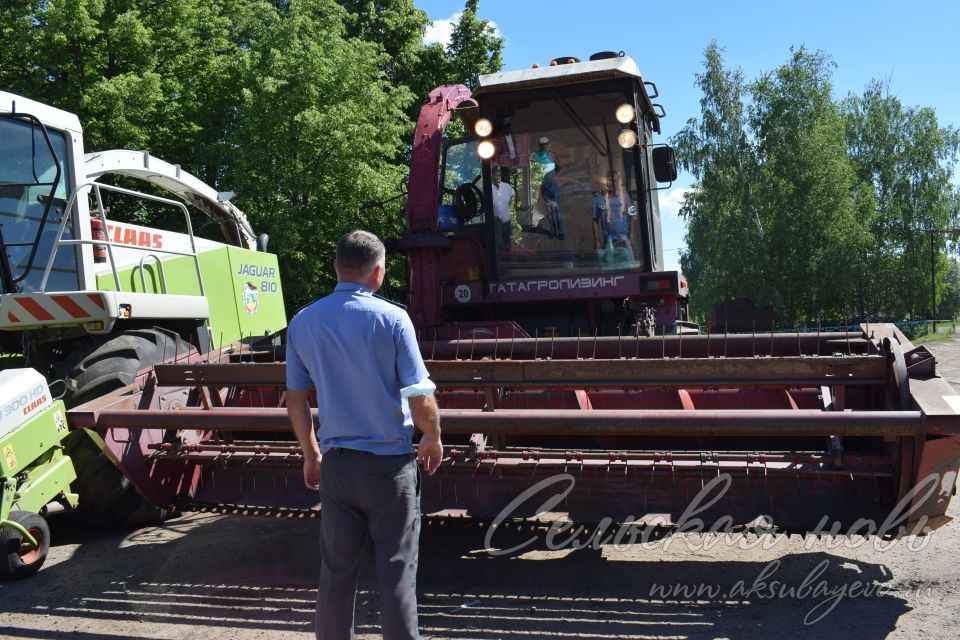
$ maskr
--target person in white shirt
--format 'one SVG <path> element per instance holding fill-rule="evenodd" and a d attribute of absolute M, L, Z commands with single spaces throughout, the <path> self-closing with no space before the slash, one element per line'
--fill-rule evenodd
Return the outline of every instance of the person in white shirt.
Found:
<path fill-rule="evenodd" d="M 497 242 L 500 249 L 506 251 L 510 249 L 512 229 L 512 207 L 515 191 L 509 183 L 502 181 L 502 169 L 498 166 L 492 166 L 492 190 L 493 210 L 495 221 Z"/>

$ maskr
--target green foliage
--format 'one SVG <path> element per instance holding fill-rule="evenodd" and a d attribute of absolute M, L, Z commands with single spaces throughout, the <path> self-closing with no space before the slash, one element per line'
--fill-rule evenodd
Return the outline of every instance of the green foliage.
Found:
<path fill-rule="evenodd" d="M 935 316 L 931 305 L 930 284 L 931 272 L 930 237 L 925 230 L 951 227 L 957 224 L 958 192 L 950 182 L 960 143 L 960 135 L 955 129 L 939 127 L 934 111 L 929 108 L 905 108 L 886 86 L 874 80 L 860 96 L 850 95 L 843 101 L 848 149 L 854 164 L 858 185 L 868 191 L 872 209 L 866 209 L 862 219 L 875 241 L 863 255 L 870 268 L 862 284 L 861 309 L 868 315 L 898 318 L 917 315 Z M 956 295 L 956 283 L 948 277 L 948 258 L 942 254 L 948 235 L 933 234 L 933 246 L 936 262 L 938 299 Z M 891 286 L 878 286 L 885 281 Z"/>
<path fill-rule="evenodd" d="M 360 208 L 363 203 L 399 196 L 406 173 L 404 158 L 422 97 L 438 84 L 471 81 L 477 74 L 499 69 L 502 42 L 488 21 L 476 18 L 477 0 L 468 0 L 451 49 L 421 43 L 429 17 L 407 0 L 72 0 L 6 0 L 0 4 L 0 88 L 76 113 L 83 125 L 86 149 L 132 148 L 149 150 L 153 155 L 178 164 L 221 191 L 236 191 L 235 203 L 247 212 L 256 230 L 271 233 L 271 250 L 279 254 L 289 310 L 329 291 L 334 281 L 332 263 L 336 241 L 344 231 L 360 227 L 387 237 L 399 235 L 403 218 L 398 206 Z M 390 284 L 397 288 L 404 277 L 399 261 L 392 258 Z"/>
<path fill-rule="evenodd" d="M 938 299 L 938 318 L 956 318 L 960 313 L 960 263 L 955 259 L 948 259 L 946 271 L 944 278 L 945 282 L 943 297 Z"/>
<path fill-rule="evenodd" d="M 725 299 L 748 298 L 760 308 L 771 305 L 783 326 L 853 317 L 899 319 L 911 314 L 931 312 L 922 295 L 930 288 L 930 256 L 927 229 L 949 225 L 959 197 L 950 180 L 958 148 L 956 131 L 939 127 L 932 109 L 903 109 L 898 101 L 885 94 L 878 83 L 870 84 L 863 97 L 851 96 L 839 103 L 832 96 L 832 62 L 826 53 L 792 49 L 788 62 L 747 84 L 739 70 L 725 69 L 719 45 L 712 43 L 705 51 L 705 71 L 696 77 L 703 94 L 700 119 L 692 119 L 674 139 L 682 165 L 697 179 L 680 212 L 687 219 L 687 250 L 680 263 L 690 279 L 696 314 Z M 939 255 L 946 238 L 936 235 L 939 296 L 949 294 L 946 257 Z"/>
<path fill-rule="evenodd" d="M 477 16 L 478 0 L 466 0 L 465 9 L 452 34 L 448 52 L 452 76 L 459 82 L 464 82 L 471 88 L 476 86 L 479 75 L 494 72 L 500 69 L 502 65 L 501 54 L 503 41 L 488 20 L 480 20 Z"/>
<path fill-rule="evenodd" d="M 702 118 L 698 121 L 692 118 L 673 140 L 681 166 L 695 176 L 697 183 L 687 196 L 681 212 L 688 224 L 688 250 L 681 255 L 682 268 L 694 286 L 694 311 L 700 313 L 710 304 L 705 302 L 750 296 L 767 259 L 762 228 L 753 203 L 752 188 L 754 168 L 753 151 L 746 134 L 745 87 L 741 72 L 725 70 L 719 48 L 714 42 L 705 51 L 705 71 L 697 76 L 697 83 L 703 94 L 701 101 Z M 725 249 L 705 251 L 705 246 Z"/>
<path fill-rule="evenodd" d="M 769 267 L 764 274 L 772 292 L 761 303 L 771 303 L 788 326 L 813 317 L 842 318 L 853 295 L 853 280 L 847 276 L 856 268 L 862 240 L 854 220 L 852 203 L 849 197 L 852 173 L 843 138 L 843 121 L 831 95 L 830 72 L 833 65 L 823 53 L 811 54 L 802 48 L 794 52 L 789 62 L 752 84 L 753 104 L 749 120 L 751 132 L 755 138 L 758 163 L 755 189 L 758 214 L 767 231 Z"/>
<path fill-rule="evenodd" d="M 380 68 L 386 56 L 375 43 L 346 37 L 342 12 L 332 0 L 302 0 L 268 20 L 261 18 L 260 46 L 248 56 L 242 75 L 251 79 L 241 91 L 234 131 L 229 141 L 234 150 L 226 177 L 228 183 L 242 185 L 243 207 L 253 213 L 252 222 L 277 238 L 283 274 L 297 274 L 284 280 L 285 291 L 294 304 L 303 303 L 333 286 L 332 260 L 337 239 L 351 228 L 363 227 L 381 235 L 396 235 L 400 219 L 369 215 L 360 221 L 355 214 L 361 201 L 383 199 L 398 188 L 404 169 L 390 162 L 397 154 L 406 124 L 403 109 L 414 97 L 404 88 L 392 86 Z"/>

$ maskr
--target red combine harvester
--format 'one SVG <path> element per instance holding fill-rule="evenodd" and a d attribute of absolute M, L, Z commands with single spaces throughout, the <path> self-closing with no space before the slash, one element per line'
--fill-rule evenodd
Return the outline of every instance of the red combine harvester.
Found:
<path fill-rule="evenodd" d="M 652 142 L 663 114 L 654 85 L 643 81 L 633 60 L 618 54 L 599 54 L 584 62 L 565 57 L 546 67 L 482 76 L 474 93 L 461 86 L 438 87 L 423 105 L 412 152 L 406 233 L 392 244 L 409 257 L 410 313 L 422 338 L 422 352 L 437 384 L 448 457 L 434 477 L 423 480 L 423 513 L 489 522 L 507 506 L 510 519 L 544 515 L 586 522 L 674 523 L 705 487 L 713 487 L 712 505 L 697 515 L 709 525 L 726 515 L 735 527 L 764 522 L 784 531 L 828 530 L 871 518 L 877 527 L 859 524 L 857 533 L 874 533 L 901 501 L 899 524 L 943 516 L 954 488 L 960 456 L 960 398 L 935 371 L 935 359 L 890 325 L 870 325 L 849 333 L 700 334 L 687 319 L 687 286 L 681 273 L 663 270 L 657 185 L 676 177 L 672 149 Z M 70 411 L 70 424 L 98 430 L 130 481 L 155 505 L 275 517 L 316 517 L 318 497 L 302 487 L 300 453 L 285 416 L 283 352 L 238 348 L 153 367 L 135 385 Z M 472 135 L 456 139 L 444 133 L 455 114 Z"/>

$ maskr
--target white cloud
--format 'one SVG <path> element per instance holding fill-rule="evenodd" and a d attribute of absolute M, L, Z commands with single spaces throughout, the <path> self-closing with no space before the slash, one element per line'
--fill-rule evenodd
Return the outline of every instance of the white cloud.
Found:
<path fill-rule="evenodd" d="M 455 13 L 446 19 L 433 20 L 431 24 L 427 26 L 423 40 L 423 43 L 427 45 L 439 42 L 444 48 L 449 45 L 453 30 L 455 26 L 459 21 L 463 12 L 461 11 Z"/>
<path fill-rule="evenodd" d="M 452 14 L 449 18 L 434 20 L 427 27 L 423 39 L 423 43 L 427 45 L 435 43 L 439 43 L 445 48 L 449 46 L 453 30 L 463 15 L 463 11 L 459 11 Z M 492 20 L 488 20 L 489 24 L 493 29 L 494 33 L 497 37 L 502 37 L 499 27 Z"/>
<path fill-rule="evenodd" d="M 690 189 L 686 187 L 678 187 L 665 193 L 661 193 L 659 200 L 660 208 L 662 214 L 668 214 L 675 217 L 679 215 L 679 212 L 684 200 L 685 195 Z"/>

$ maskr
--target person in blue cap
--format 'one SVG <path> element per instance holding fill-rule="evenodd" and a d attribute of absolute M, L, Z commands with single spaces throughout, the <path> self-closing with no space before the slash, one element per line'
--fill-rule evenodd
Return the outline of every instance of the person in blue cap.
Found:
<path fill-rule="evenodd" d="M 550 144 L 550 139 L 546 136 L 539 137 L 539 150 L 531 154 L 532 160 L 542 165 L 556 165 L 555 157 L 549 148 Z M 553 167 L 549 167 L 548 171 Z"/>

